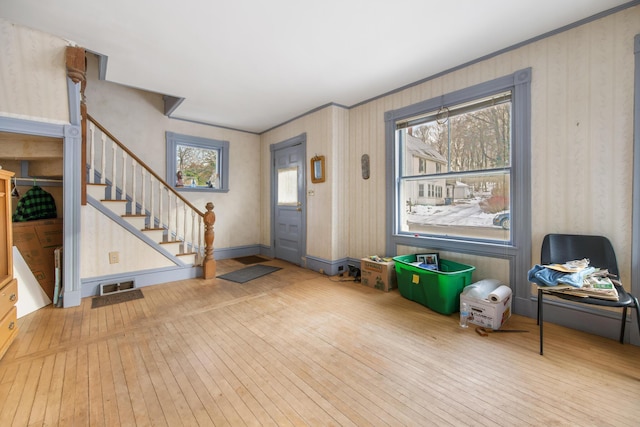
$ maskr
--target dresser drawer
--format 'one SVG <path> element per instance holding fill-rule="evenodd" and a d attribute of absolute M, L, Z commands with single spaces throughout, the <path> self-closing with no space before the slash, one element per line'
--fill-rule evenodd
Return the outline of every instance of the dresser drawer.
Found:
<path fill-rule="evenodd" d="M 0 358 L 2 357 L 12 342 L 16 335 L 18 330 L 17 321 L 17 310 L 14 306 L 5 317 L 0 320 Z"/>
<path fill-rule="evenodd" d="M 0 318 L 4 317 L 4 316 L 16 303 L 18 299 L 18 289 L 17 280 L 13 278 L 13 280 L 3 287 L 0 291 Z"/>

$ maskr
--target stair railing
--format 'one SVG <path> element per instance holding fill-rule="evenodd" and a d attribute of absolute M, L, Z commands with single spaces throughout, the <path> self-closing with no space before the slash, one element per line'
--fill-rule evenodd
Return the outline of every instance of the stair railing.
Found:
<path fill-rule="evenodd" d="M 165 241 L 182 241 L 182 253 L 196 253 L 196 265 L 208 264 L 207 271 L 216 271 L 213 256 L 213 238 L 208 238 L 205 245 L 202 245 L 205 229 L 212 233 L 215 217 L 212 202 L 206 205 L 208 215 L 202 212 L 194 206 L 92 117 L 88 114 L 87 160 L 88 175 L 87 184 L 106 184 L 112 200 L 121 200 L 129 202 L 128 214 L 147 216 L 146 227 L 150 229 L 165 229 Z M 205 246 L 211 240 L 210 247 Z"/>

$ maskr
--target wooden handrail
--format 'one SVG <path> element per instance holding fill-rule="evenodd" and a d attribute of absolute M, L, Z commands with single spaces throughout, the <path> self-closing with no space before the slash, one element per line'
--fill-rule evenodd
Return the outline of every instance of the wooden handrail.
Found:
<path fill-rule="evenodd" d="M 142 166 L 152 175 L 177 197 L 181 200 L 201 217 L 204 217 L 205 214 L 194 206 L 170 185 L 162 178 L 151 168 L 143 161 L 131 151 L 114 136 L 103 126 L 92 117 L 91 115 L 87 114 L 88 119 L 104 134 L 106 135 L 139 164 Z"/>

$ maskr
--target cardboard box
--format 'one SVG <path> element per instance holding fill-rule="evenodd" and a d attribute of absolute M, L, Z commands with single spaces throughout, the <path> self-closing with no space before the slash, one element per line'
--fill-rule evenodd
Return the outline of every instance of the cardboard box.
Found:
<path fill-rule="evenodd" d="M 485 299 L 479 299 L 460 294 L 460 302 L 466 302 L 469 307 L 469 313 L 468 322 L 481 326 L 493 329 L 498 329 L 510 318 L 511 314 L 512 295 L 500 302 L 495 303 Z"/>
<path fill-rule="evenodd" d="M 45 293 L 52 299 L 55 282 L 55 261 L 54 252 L 56 248 L 62 245 L 63 239 L 63 219 L 47 219 L 24 222 L 17 222 L 13 223 L 13 243 L 17 248 Z"/>
<path fill-rule="evenodd" d="M 397 288 L 397 282 L 395 268 L 395 262 L 392 260 L 388 262 L 376 262 L 368 258 L 361 258 L 361 283 L 367 286 L 373 287 L 387 292 L 392 289 Z"/>

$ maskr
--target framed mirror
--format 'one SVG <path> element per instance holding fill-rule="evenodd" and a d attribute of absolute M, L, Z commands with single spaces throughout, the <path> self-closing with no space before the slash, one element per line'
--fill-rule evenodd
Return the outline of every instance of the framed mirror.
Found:
<path fill-rule="evenodd" d="M 325 156 L 315 156 L 310 160 L 311 179 L 312 183 L 321 183 L 325 181 Z"/>
<path fill-rule="evenodd" d="M 221 141 L 167 132 L 167 176 L 166 181 L 178 190 L 201 191 L 228 191 L 228 155 L 229 145 L 228 141 Z"/>

